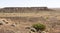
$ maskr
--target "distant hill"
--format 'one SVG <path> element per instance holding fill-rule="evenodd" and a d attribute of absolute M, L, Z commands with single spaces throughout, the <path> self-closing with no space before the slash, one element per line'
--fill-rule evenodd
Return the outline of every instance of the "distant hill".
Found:
<path fill-rule="evenodd" d="M 25 13 L 36 12 L 43 11 L 47 11 L 52 10 L 47 8 L 48 7 L 6 7 L 1 9 L 0 8 L 0 12 L 3 13 Z"/>

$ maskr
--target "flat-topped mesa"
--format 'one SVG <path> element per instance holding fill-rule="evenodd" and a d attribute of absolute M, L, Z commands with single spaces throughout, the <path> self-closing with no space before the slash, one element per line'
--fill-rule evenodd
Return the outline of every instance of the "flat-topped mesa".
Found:
<path fill-rule="evenodd" d="M 46 7 L 33 7 L 31 8 L 43 10 L 49 9 Z"/>
<path fill-rule="evenodd" d="M 2 9 L 13 9 L 17 10 L 22 9 L 36 9 L 45 10 L 49 8 L 46 7 L 6 7 Z"/>
<path fill-rule="evenodd" d="M 7 7 L 0 9 L 0 12 L 11 13 L 17 12 L 20 13 L 31 12 L 35 12 L 42 11 L 46 11 L 50 10 L 46 7 Z"/>

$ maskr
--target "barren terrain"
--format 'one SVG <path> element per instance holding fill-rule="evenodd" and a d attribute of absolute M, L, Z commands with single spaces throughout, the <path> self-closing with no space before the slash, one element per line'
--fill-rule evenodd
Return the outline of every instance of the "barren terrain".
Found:
<path fill-rule="evenodd" d="M 12 13 L 9 13 L 7 12 L 8 10 L 6 10 L 6 12 L 2 12 L 0 13 L 0 33 L 29 33 L 29 29 L 26 29 L 26 27 L 29 27 L 32 26 L 32 24 L 40 23 L 46 25 L 46 30 L 45 31 L 46 31 L 46 33 L 60 33 L 60 10 L 56 8 L 56 9 L 53 8 L 54 9 L 49 11 L 49 10 L 39 10 L 40 9 L 36 10 L 33 8 L 33 10 L 32 9 L 30 10 L 30 8 L 29 9 L 27 8 L 27 9 L 25 9 L 25 11 L 26 11 L 25 13 L 24 12 L 23 13 L 21 12 L 20 14 L 19 12 L 12 12 Z M 27 12 L 27 11 L 34 11 L 35 10 L 35 12 Z M 35 32 L 32 32 L 32 33 L 35 33 Z M 38 11 L 40 11 L 38 12 Z M 24 9 L 23 10 L 24 10 Z M 26 12 L 27 12 L 27 13 Z"/>

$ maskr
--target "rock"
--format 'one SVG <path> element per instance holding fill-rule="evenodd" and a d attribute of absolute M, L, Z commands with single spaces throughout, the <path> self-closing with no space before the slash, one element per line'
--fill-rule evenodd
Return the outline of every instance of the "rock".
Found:
<path fill-rule="evenodd" d="M 47 33 L 44 31 L 40 32 L 43 33 Z"/>
<path fill-rule="evenodd" d="M 4 22 L 7 24 L 8 24 L 8 22 Z"/>
<path fill-rule="evenodd" d="M 1 20 L 5 23 L 7 24 L 9 23 L 5 20 Z"/>
<path fill-rule="evenodd" d="M 7 24 L 9 23 L 4 20 L 0 20 L 0 25 Z"/>
<path fill-rule="evenodd" d="M 36 32 L 36 29 L 31 27 L 27 27 L 24 29 L 27 29 L 32 32 Z"/>
<path fill-rule="evenodd" d="M 34 28 L 30 28 L 32 32 L 36 32 L 36 29 Z"/>
<path fill-rule="evenodd" d="M 0 21 L 0 25 L 3 25 L 5 23 L 2 21 Z"/>
<path fill-rule="evenodd" d="M 0 22 L 0 25 L 2 25 L 4 24 Z"/>
<path fill-rule="evenodd" d="M 25 27 L 25 29 L 30 29 L 30 27 Z"/>
<path fill-rule="evenodd" d="M 26 31 L 30 33 L 35 33 L 36 31 L 36 29 L 31 27 L 28 27 L 24 28 L 28 30 Z"/>
<path fill-rule="evenodd" d="M 17 25 L 15 24 L 10 25 L 14 27 Z"/>
<path fill-rule="evenodd" d="M 30 31 L 32 32 L 28 32 L 31 33 L 36 33 L 34 32 Z"/>

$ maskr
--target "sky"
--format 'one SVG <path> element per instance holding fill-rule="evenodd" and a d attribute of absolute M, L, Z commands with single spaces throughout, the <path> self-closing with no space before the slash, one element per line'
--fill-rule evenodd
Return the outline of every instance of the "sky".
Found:
<path fill-rule="evenodd" d="M 0 0 L 0 8 L 7 7 L 43 7 L 56 8 L 60 8 L 60 0 Z"/>

